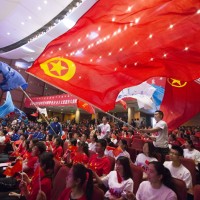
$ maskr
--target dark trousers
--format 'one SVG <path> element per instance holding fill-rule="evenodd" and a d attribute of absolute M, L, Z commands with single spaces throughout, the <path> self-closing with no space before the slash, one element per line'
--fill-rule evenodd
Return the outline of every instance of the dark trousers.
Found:
<path fill-rule="evenodd" d="M 165 156 L 169 154 L 169 148 L 168 147 L 166 148 L 155 147 L 155 152 L 161 155 L 161 162 L 164 163 L 165 161 Z"/>

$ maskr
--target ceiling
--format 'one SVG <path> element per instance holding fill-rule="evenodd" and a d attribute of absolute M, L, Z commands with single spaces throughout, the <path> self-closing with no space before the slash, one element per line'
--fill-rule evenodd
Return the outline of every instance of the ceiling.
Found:
<path fill-rule="evenodd" d="M 69 30 L 76 22 L 81 16 L 95 4 L 97 0 L 84 0 L 80 3 L 75 3 L 78 1 L 72 0 L 1 0 L 0 25 L 0 57 L 10 59 L 22 59 L 29 62 L 33 62 L 42 52 L 47 44 L 55 38 Z M 62 20 L 59 20 L 50 26 L 50 30 L 44 31 L 40 34 L 35 34 L 27 44 L 21 45 L 19 44 L 23 44 L 23 40 L 32 34 L 36 32 L 54 19 L 58 14 L 62 12 L 66 8 L 72 8 L 66 15 L 64 15 Z M 19 47 L 10 50 L 5 52 L 5 49 L 11 45 L 11 47 L 15 47 L 17 42 Z"/>
<path fill-rule="evenodd" d="M 79 0 L 82 3 L 77 3 L 78 0 L 4 0 L 0 0 L 1 5 L 0 20 L 0 57 L 8 59 L 20 59 L 24 60 L 28 62 L 33 62 L 42 52 L 48 43 L 54 39 L 61 35 L 73 27 L 80 17 L 92 7 L 98 0 Z M 63 19 L 52 24 L 51 23 L 50 30 L 44 31 L 41 35 L 39 30 L 44 27 L 48 24 L 65 9 L 69 7 L 71 11 L 64 15 Z M 48 111 L 59 112 L 64 113 L 69 112 L 74 113 L 76 109 L 75 107 L 48 107 Z M 115 110 L 110 112 L 128 112 L 124 110 L 120 104 L 116 104 Z M 129 106 L 137 108 L 137 104 L 135 100 L 127 103 Z M 23 64 L 22 68 L 26 68 L 28 67 L 27 63 L 21 63 Z M 31 38 L 27 41 L 27 37 Z M 84 113 L 86 111 L 80 110 Z M 34 35 L 32 38 L 30 35 Z"/>

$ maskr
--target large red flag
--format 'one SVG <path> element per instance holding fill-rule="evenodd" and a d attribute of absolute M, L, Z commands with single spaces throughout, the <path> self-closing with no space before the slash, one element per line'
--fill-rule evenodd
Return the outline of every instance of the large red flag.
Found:
<path fill-rule="evenodd" d="M 200 95 L 200 84 L 194 81 L 189 82 L 181 81 L 174 79 L 168 78 L 166 84 L 164 97 L 160 108 L 164 113 L 164 120 L 167 122 L 169 129 L 173 130 L 187 121 L 200 112 L 199 93 Z"/>
<path fill-rule="evenodd" d="M 115 105 L 115 101 L 118 94 L 122 89 L 138 84 L 151 77 L 173 77 L 180 80 L 189 81 L 196 79 L 200 77 L 200 59 L 199 55 L 200 51 L 200 4 L 199 0 L 151 0 L 145 1 L 137 0 L 133 1 L 127 0 L 114 0 L 110 1 L 104 0 L 99 0 L 77 23 L 72 29 L 50 42 L 41 55 L 27 71 L 31 74 L 48 83 L 62 90 L 73 94 L 105 111 L 113 109 Z"/>
<path fill-rule="evenodd" d="M 90 105 L 89 104 L 78 99 L 77 102 L 77 107 L 82 109 L 88 112 L 88 113 L 93 114 L 95 113 L 95 109 Z"/>

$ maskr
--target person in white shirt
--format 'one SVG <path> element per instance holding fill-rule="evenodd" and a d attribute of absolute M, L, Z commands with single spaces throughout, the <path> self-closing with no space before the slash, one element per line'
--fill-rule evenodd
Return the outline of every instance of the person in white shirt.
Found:
<path fill-rule="evenodd" d="M 95 133 L 91 133 L 90 135 L 90 139 L 91 141 L 88 145 L 90 151 L 92 151 L 96 152 L 96 143 L 98 139 L 96 134 Z"/>
<path fill-rule="evenodd" d="M 186 149 L 184 149 L 184 157 L 187 158 L 194 160 L 196 165 L 196 169 L 198 170 L 198 165 L 200 162 L 200 152 L 197 150 L 195 148 L 193 144 L 192 140 L 187 140 L 185 144 Z"/>
<path fill-rule="evenodd" d="M 111 171 L 108 175 L 102 178 L 100 178 L 97 174 L 93 172 L 96 179 L 99 184 L 104 184 L 108 189 L 109 190 L 105 193 L 105 197 L 108 199 L 124 199 L 126 192 L 133 192 L 133 187 L 134 185 L 132 177 L 132 173 L 129 160 L 127 157 L 121 156 L 116 161 L 116 169 L 115 171 Z"/>
<path fill-rule="evenodd" d="M 109 152 L 111 153 L 109 155 L 115 158 L 116 161 L 119 157 L 124 156 L 128 158 L 129 159 L 130 159 L 130 155 L 127 151 L 128 146 L 127 145 L 127 141 L 123 139 L 121 139 L 118 144 L 118 145 L 121 149 L 123 151 L 116 156 L 113 154 L 113 151 L 116 151 L 114 150 Z"/>
<path fill-rule="evenodd" d="M 103 139 L 107 138 L 110 132 L 110 126 L 108 122 L 108 118 L 104 116 L 102 119 L 102 122 L 104 122 L 100 124 L 96 127 L 100 130 L 100 134 L 98 138 L 99 139 Z"/>
<path fill-rule="evenodd" d="M 136 158 L 135 165 L 142 167 L 145 171 L 148 169 L 148 166 L 150 162 L 155 161 L 159 161 L 154 157 L 155 155 L 155 149 L 152 143 L 150 142 L 146 142 L 143 146 L 143 153 L 138 154 Z"/>
<path fill-rule="evenodd" d="M 136 194 L 135 196 L 133 193 L 129 192 L 126 193 L 126 199 L 129 200 L 160 200 L 158 199 L 165 200 L 177 200 L 177 196 L 175 192 L 175 187 L 173 182 L 172 177 L 168 169 L 164 167 L 162 163 L 154 161 L 149 164 L 149 167 L 147 173 L 148 177 L 148 181 L 143 181 L 140 185 Z"/>
<path fill-rule="evenodd" d="M 1 130 L 0 133 L 0 144 L 4 144 L 4 143 L 6 139 L 4 134 Z"/>
<path fill-rule="evenodd" d="M 170 170 L 172 177 L 183 180 L 186 184 L 186 186 L 188 189 L 192 188 L 192 177 L 190 171 L 185 167 L 181 164 L 181 162 L 180 158 L 183 157 L 183 149 L 181 147 L 177 146 L 172 146 L 171 150 L 170 151 L 170 160 L 172 161 L 166 161 L 164 162 L 164 166 Z"/>
<path fill-rule="evenodd" d="M 148 129 L 140 129 L 139 132 L 144 134 L 142 135 L 153 140 L 153 143 L 155 147 L 156 152 L 160 153 L 162 157 L 161 158 L 162 160 L 160 161 L 164 162 L 165 158 L 169 151 L 168 142 L 168 128 L 166 122 L 162 120 L 164 116 L 163 112 L 159 110 L 156 110 L 154 114 L 154 117 L 156 121 L 154 128 Z M 153 133 L 150 135 L 146 134 L 148 133 Z"/>

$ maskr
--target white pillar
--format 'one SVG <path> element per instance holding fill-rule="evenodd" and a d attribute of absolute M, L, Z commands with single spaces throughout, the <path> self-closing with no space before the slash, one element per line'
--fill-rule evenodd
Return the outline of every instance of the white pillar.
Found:
<path fill-rule="evenodd" d="M 75 113 L 75 122 L 78 123 L 79 123 L 80 119 L 80 111 L 77 107 L 77 109 Z"/>

